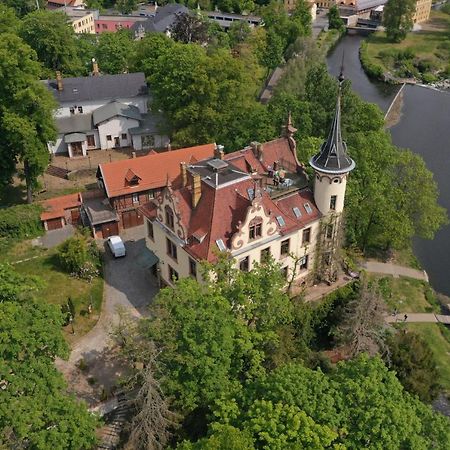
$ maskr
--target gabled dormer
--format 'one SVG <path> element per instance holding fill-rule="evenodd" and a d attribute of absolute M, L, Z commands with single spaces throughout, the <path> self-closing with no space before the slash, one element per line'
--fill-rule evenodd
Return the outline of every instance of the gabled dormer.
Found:
<path fill-rule="evenodd" d="M 125 185 L 130 187 L 134 187 L 139 185 L 140 181 L 142 180 L 133 170 L 129 169 L 128 170 L 125 175 Z"/>

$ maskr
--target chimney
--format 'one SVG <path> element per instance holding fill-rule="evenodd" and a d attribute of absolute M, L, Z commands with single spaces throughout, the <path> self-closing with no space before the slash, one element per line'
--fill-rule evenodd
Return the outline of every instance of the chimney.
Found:
<path fill-rule="evenodd" d="M 57 89 L 59 91 L 63 91 L 63 85 L 62 76 L 60 71 L 56 71 L 56 75 Z"/>
<path fill-rule="evenodd" d="M 99 74 L 99 67 L 97 62 L 95 58 L 92 58 L 93 71 L 92 72 L 93 76 L 98 76 Z"/>
<path fill-rule="evenodd" d="M 187 183 L 187 174 L 186 163 L 182 162 L 180 164 L 180 169 L 182 181 L 182 187 L 186 187 Z"/>
<path fill-rule="evenodd" d="M 262 161 L 263 157 L 262 144 L 254 141 L 250 145 L 255 156 L 259 161 Z"/>
<path fill-rule="evenodd" d="M 193 173 L 192 176 L 192 206 L 194 209 L 197 205 L 201 197 L 202 192 L 201 191 L 201 177 L 198 173 Z"/>
<path fill-rule="evenodd" d="M 262 145 L 263 144 L 259 143 L 257 145 L 257 156 L 258 160 L 262 162 L 263 158 L 263 152 Z"/>
<path fill-rule="evenodd" d="M 214 155 L 215 158 L 222 160 L 224 159 L 224 146 L 219 144 L 220 145 L 215 144 Z"/>
<path fill-rule="evenodd" d="M 132 159 L 135 159 L 136 157 L 136 152 L 134 151 L 130 154 L 132 155 Z"/>

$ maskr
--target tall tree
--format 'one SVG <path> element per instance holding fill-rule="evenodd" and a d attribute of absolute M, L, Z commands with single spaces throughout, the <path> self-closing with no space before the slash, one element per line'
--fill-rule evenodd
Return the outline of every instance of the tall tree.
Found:
<path fill-rule="evenodd" d="M 380 293 L 376 282 L 369 283 L 367 279 L 363 277 L 360 286 L 358 298 L 350 302 L 346 307 L 342 321 L 338 328 L 336 333 L 341 342 L 349 346 L 351 356 L 354 357 L 363 352 L 373 356 L 382 351 L 386 350 L 385 339 L 385 326 L 384 317 L 385 309 L 384 302 Z"/>
<path fill-rule="evenodd" d="M 0 447 L 13 448 L 30 448 L 41 450 L 52 448 L 69 449 L 91 448 L 96 444 L 95 430 L 98 421 L 87 411 L 86 406 L 66 394 L 66 388 L 62 375 L 54 365 L 54 357 L 68 357 L 68 348 L 61 333 L 62 319 L 60 311 L 56 306 L 41 302 L 21 301 L 0 303 L 0 321 L 2 325 L 0 336 L 0 371 L 1 375 L 0 404 Z"/>
<path fill-rule="evenodd" d="M 168 403 L 155 376 L 156 368 L 154 347 L 146 362 L 145 367 L 140 375 L 142 380 L 141 386 L 133 403 L 136 413 L 131 424 L 131 433 L 127 444 L 133 449 L 160 450 L 166 449 L 171 435 L 171 431 L 176 425 L 176 416 L 169 409 Z"/>
<path fill-rule="evenodd" d="M 40 8 L 44 9 L 46 5 L 46 0 L 2 0 L 5 5 L 14 9 L 19 17 L 22 17 Z"/>
<path fill-rule="evenodd" d="M 194 43 L 205 44 L 208 39 L 208 24 L 204 21 L 202 17 L 189 13 L 178 14 L 170 30 L 171 37 L 176 41 L 184 43 Z"/>
<path fill-rule="evenodd" d="M 335 5 L 333 5 L 329 10 L 327 14 L 329 26 L 330 29 L 335 29 L 342 33 L 345 29 L 345 25 L 343 21 L 340 16 L 339 8 Z"/>
<path fill-rule="evenodd" d="M 448 418 L 436 413 L 405 391 L 393 372 L 389 371 L 380 358 L 369 358 L 364 354 L 354 360 L 339 363 L 336 370 L 329 375 L 293 364 L 282 367 L 263 378 L 247 385 L 236 395 L 216 403 L 214 414 L 218 421 L 210 425 L 212 431 L 218 422 L 249 432 L 253 437 L 256 448 L 353 448 L 416 448 L 425 449 L 429 448 L 446 449 L 450 438 L 450 422 Z"/>
<path fill-rule="evenodd" d="M 242 325 L 235 321 L 227 301 L 214 289 L 201 285 L 190 279 L 184 279 L 179 281 L 174 289 L 170 288 L 164 289 L 159 293 L 152 307 L 152 318 L 148 322 L 147 336 L 154 341 L 161 352 L 158 359 L 159 370 L 162 377 L 162 386 L 166 393 L 175 398 L 175 404 L 186 414 L 200 407 L 207 407 L 223 392 L 235 390 L 236 370 L 240 369 L 239 365 L 241 348 L 240 335 L 246 333 Z"/>
<path fill-rule="evenodd" d="M 0 4 L 0 33 L 4 33 L 6 32 L 11 33 L 15 33 L 19 26 L 19 21 L 13 8 L 11 8 L 4 4 Z"/>
<path fill-rule="evenodd" d="M 435 357 L 429 345 L 419 334 L 403 330 L 390 337 L 388 341 L 390 356 L 389 358 L 391 367 L 395 371 L 397 376 L 405 389 L 414 394 L 417 394 L 422 401 L 429 402 L 436 397 L 440 389 L 438 381 L 439 375 Z"/>
<path fill-rule="evenodd" d="M 234 58 L 224 49 L 219 49 L 211 55 L 207 54 L 205 49 L 199 45 L 175 43 L 170 46 L 170 52 L 165 47 L 162 52 L 151 50 L 152 57 L 148 59 L 153 70 L 148 79 L 153 91 L 153 107 L 166 113 L 171 125 L 173 142 L 177 145 L 194 145 L 213 141 L 220 142 L 228 148 L 236 148 L 250 133 L 254 140 L 259 140 L 267 134 L 266 123 L 258 123 L 259 119 L 264 118 L 263 108 L 257 102 L 255 98 L 258 88 L 254 75 L 239 58 Z M 241 125 L 238 129 L 230 127 L 230 123 L 238 125 L 243 117 L 246 125 L 253 125 L 249 128 Z M 146 61 L 148 56 L 142 55 Z"/>
<path fill-rule="evenodd" d="M 15 165 L 17 161 L 23 162 L 25 179 L 27 187 L 27 202 L 32 203 L 32 192 L 36 185 L 38 176 L 42 174 L 48 164 L 49 158 L 47 143 L 56 137 L 53 118 L 53 110 L 56 106 L 54 100 L 43 84 L 39 82 L 40 66 L 36 59 L 36 53 L 18 37 L 4 32 L 0 37 L 0 131 L 2 138 L 0 145 L 0 153 L 2 161 L 1 180 L 4 185 L 9 181 L 15 170 Z"/>
<path fill-rule="evenodd" d="M 77 51 L 77 42 L 75 33 L 65 13 L 45 10 L 40 10 L 28 14 L 22 21 L 20 31 L 20 35 L 29 46 L 35 50 L 39 60 L 43 65 L 45 69 L 41 75 L 43 77 L 53 77 L 56 70 L 62 71 L 63 74 L 77 76 L 83 69 Z"/>
<path fill-rule="evenodd" d="M 412 30 L 413 26 L 413 17 L 416 7 L 416 0 L 389 0 L 384 7 L 383 16 L 383 24 L 386 30 L 386 34 L 389 40 L 393 42 L 399 42 L 405 39 L 408 32 Z"/>
<path fill-rule="evenodd" d="M 120 30 L 115 33 L 103 33 L 99 36 L 97 45 L 95 51 L 95 56 L 98 62 L 100 71 L 109 74 L 114 74 L 125 73 L 129 71 L 129 66 L 134 54 L 135 44 L 130 31 L 123 29 L 125 30 Z"/>
<path fill-rule="evenodd" d="M 297 0 L 295 8 L 292 14 L 291 18 L 294 28 L 294 34 L 297 36 L 307 36 L 311 35 L 312 30 L 311 29 L 312 17 L 310 8 L 310 4 L 305 0 Z"/>
<path fill-rule="evenodd" d="M 137 9 L 138 1 L 139 0 L 116 0 L 115 5 L 118 10 L 122 13 L 125 14 L 129 14 L 133 11 Z"/>

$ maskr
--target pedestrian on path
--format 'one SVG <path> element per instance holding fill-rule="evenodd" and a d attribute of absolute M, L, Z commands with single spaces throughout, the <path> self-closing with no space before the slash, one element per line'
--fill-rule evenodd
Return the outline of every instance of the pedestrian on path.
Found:
<path fill-rule="evenodd" d="M 404 316 L 404 320 L 406 323 L 408 316 L 406 313 Z"/>

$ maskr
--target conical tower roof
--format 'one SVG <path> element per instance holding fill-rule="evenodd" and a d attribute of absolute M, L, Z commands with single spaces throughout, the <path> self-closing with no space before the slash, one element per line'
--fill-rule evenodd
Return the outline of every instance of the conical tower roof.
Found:
<path fill-rule="evenodd" d="M 343 80 L 342 72 L 339 78 L 339 89 L 336 107 L 335 114 L 327 140 L 322 145 L 318 154 L 312 157 L 309 164 L 315 169 L 321 172 L 341 174 L 349 172 L 355 167 L 355 163 L 347 154 L 347 147 L 345 142 L 343 141 L 341 133 L 341 84 Z"/>

